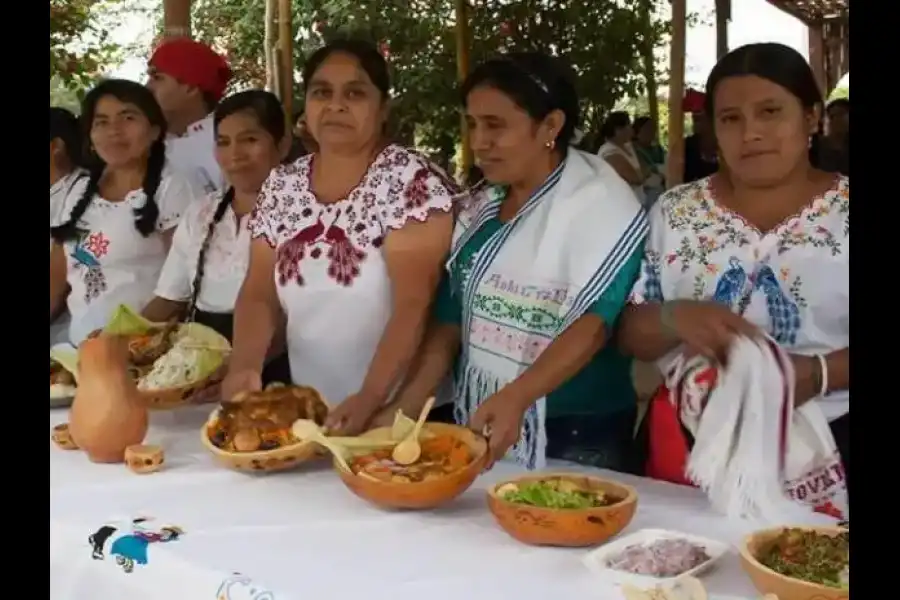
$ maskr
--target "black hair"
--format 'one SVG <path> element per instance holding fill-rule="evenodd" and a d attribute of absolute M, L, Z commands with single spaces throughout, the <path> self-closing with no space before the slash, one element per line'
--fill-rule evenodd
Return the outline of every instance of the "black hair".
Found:
<path fill-rule="evenodd" d="M 476 67 L 467 77 L 461 87 L 461 102 L 465 107 L 469 95 L 474 88 L 485 86 L 493 88 L 507 96 L 536 121 L 541 121 L 554 110 L 559 110 L 565 115 L 565 122 L 555 138 L 556 149 L 565 154 L 574 136 L 575 130 L 580 122 L 580 110 L 574 71 L 559 58 L 537 52 L 517 52 L 490 59 Z"/>
<path fill-rule="evenodd" d="M 705 111 L 707 115 L 714 116 L 714 106 L 717 86 L 724 80 L 733 77 L 756 76 L 776 84 L 785 89 L 798 99 L 804 109 L 811 111 L 823 104 L 822 95 L 812 70 L 808 63 L 799 52 L 785 45 L 771 42 L 744 45 L 726 54 L 713 68 L 708 78 L 706 86 Z"/>
<path fill-rule="evenodd" d="M 281 103 L 274 94 L 261 90 L 248 90 L 228 96 L 217 105 L 213 114 L 214 130 L 216 134 L 222 121 L 233 114 L 244 112 L 251 113 L 257 120 L 260 126 L 269 133 L 277 144 L 281 143 L 287 132 L 284 112 Z M 206 256 L 216 228 L 223 218 L 228 207 L 234 200 L 235 192 L 233 187 L 229 187 L 217 205 L 209 224 L 199 252 L 196 269 L 192 285 L 192 291 L 186 313 L 189 319 L 193 316 L 204 276 Z"/>
<path fill-rule="evenodd" d="M 387 62 L 373 43 L 357 38 L 339 38 L 331 41 L 314 52 L 306 61 L 302 73 L 303 86 L 307 88 L 315 74 L 324 62 L 333 54 L 340 53 L 352 56 L 359 62 L 360 67 L 367 75 L 374 85 L 381 93 L 383 98 L 387 99 L 390 95 L 390 76 Z"/>
<path fill-rule="evenodd" d="M 842 109 L 849 113 L 850 109 L 850 103 L 849 98 L 837 98 L 827 103 L 826 113 L 831 111 L 834 108 Z"/>
<path fill-rule="evenodd" d="M 80 168 L 83 164 L 83 145 L 81 132 L 77 117 L 67 109 L 56 107 L 50 107 L 50 140 L 59 139 L 63 142 L 66 157 L 72 166 Z"/>
<path fill-rule="evenodd" d="M 644 115 L 646 116 L 640 116 L 635 118 L 632 125 L 635 135 L 648 124 L 652 123 L 652 117 Z"/>
<path fill-rule="evenodd" d="M 104 97 L 111 96 L 124 103 L 132 104 L 138 108 L 153 126 L 159 129 L 158 137 L 151 145 L 142 186 L 146 200 L 143 206 L 134 210 L 135 216 L 135 227 L 140 234 L 146 237 L 154 233 L 159 215 L 159 208 L 155 197 L 161 182 L 163 169 L 165 165 L 165 147 L 166 123 L 162 110 L 152 94 L 145 86 L 132 81 L 116 79 L 108 79 L 95 86 L 86 96 L 83 101 L 80 121 L 83 137 L 89 139 L 97 104 Z M 61 225 L 50 229 L 51 237 L 59 243 L 76 238 L 78 234 L 77 225 L 99 190 L 99 184 L 106 167 L 106 163 L 94 152 L 90 152 L 87 160 L 89 173 L 88 183 L 82 196 L 75 205 L 68 220 Z"/>
<path fill-rule="evenodd" d="M 600 135 L 603 140 L 609 140 L 621 129 L 631 125 L 631 119 L 628 113 L 624 111 L 612 111 L 607 116 L 600 128 Z"/>

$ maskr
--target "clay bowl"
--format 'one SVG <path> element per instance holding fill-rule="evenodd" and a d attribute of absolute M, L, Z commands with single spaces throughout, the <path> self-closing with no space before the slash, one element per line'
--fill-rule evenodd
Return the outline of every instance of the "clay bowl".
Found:
<path fill-rule="evenodd" d="M 469 488 L 484 468 L 488 447 L 485 439 L 467 428 L 459 426 L 434 422 L 425 424 L 423 430 L 439 435 L 451 435 L 467 444 L 474 458 L 468 466 L 439 479 L 417 483 L 399 483 L 375 481 L 357 476 L 335 461 L 334 466 L 345 485 L 357 496 L 380 507 L 390 509 L 429 509 L 448 503 Z M 371 430 L 359 436 L 368 439 L 386 441 L 391 440 L 391 427 L 384 427 Z"/>
<path fill-rule="evenodd" d="M 269 450 L 249 452 L 234 452 L 223 450 L 212 443 L 210 436 L 214 430 L 221 408 L 217 407 L 212 412 L 201 430 L 201 441 L 203 445 L 216 459 L 222 465 L 233 470 L 254 473 L 259 473 L 283 471 L 295 468 L 304 463 L 324 457 L 325 451 L 317 444 L 313 442 L 302 442 Z M 328 402 L 319 395 L 318 399 L 328 411 Z"/>
<path fill-rule="evenodd" d="M 192 404 L 195 395 L 221 382 L 225 373 L 225 369 L 219 369 L 205 378 L 189 384 L 176 387 L 152 390 L 137 390 L 143 403 L 151 410 L 169 410 Z M 224 348 L 231 348 L 230 344 L 226 338 L 210 328 L 193 323 L 182 327 L 191 326 L 195 331 L 202 330 L 203 341 L 212 346 L 220 346 Z"/>
<path fill-rule="evenodd" d="M 632 487 L 612 481 L 586 475 L 561 473 L 543 473 L 520 477 L 497 484 L 488 490 L 487 498 L 489 507 L 499 525 L 512 537 L 525 544 L 566 547 L 584 547 L 598 545 L 618 534 L 632 521 L 637 505 L 637 492 Z M 511 483 L 519 485 L 549 479 L 562 479 L 572 481 L 582 488 L 602 491 L 614 497 L 621 498 L 620 502 L 610 506 L 584 509 L 554 509 L 535 507 L 506 501 L 496 492 L 500 487 Z"/>
<path fill-rule="evenodd" d="M 742 566 L 758 591 L 763 594 L 774 594 L 781 600 L 849 600 L 849 590 L 842 590 L 787 577 L 776 572 L 761 564 L 756 558 L 786 527 L 777 527 L 756 532 L 746 537 L 740 547 L 740 554 Z M 847 531 L 840 527 L 800 527 L 804 529 L 834 535 Z"/>

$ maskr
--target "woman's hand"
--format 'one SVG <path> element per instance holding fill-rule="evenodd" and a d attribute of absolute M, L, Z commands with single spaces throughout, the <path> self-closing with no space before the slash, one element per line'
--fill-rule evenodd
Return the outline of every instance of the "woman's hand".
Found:
<path fill-rule="evenodd" d="M 262 387 L 261 374 L 257 371 L 246 369 L 230 370 L 221 383 L 221 391 L 220 400 L 225 401 L 230 401 L 243 392 L 253 392 L 260 391 Z"/>
<path fill-rule="evenodd" d="M 378 397 L 362 393 L 357 393 L 348 397 L 329 414 L 326 420 L 325 427 L 329 434 L 348 436 L 355 436 L 365 431 L 378 410 L 383 405 Z"/>
<path fill-rule="evenodd" d="M 814 357 L 798 355 L 791 355 L 795 376 L 794 404 L 796 408 L 819 395 L 821 384 L 821 379 L 820 366 L 817 359 Z"/>
<path fill-rule="evenodd" d="M 478 433 L 484 435 L 488 439 L 489 449 L 488 462 L 486 468 L 490 468 L 496 461 L 502 459 L 510 448 L 517 443 L 520 437 L 525 414 L 530 404 L 527 405 L 501 390 L 483 402 L 470 421 L 469 427 Z"/>
<path fill-rule="evenodd" d="M 725 362 L 728 349 L 734 337 L 741 335 L 753 338 L 760 336 L 759 329 L 721 304 L 708 301 L 673 301 L 663 305 L 660 317 L 666 327 L 693 351 L 721 363 Z"/>

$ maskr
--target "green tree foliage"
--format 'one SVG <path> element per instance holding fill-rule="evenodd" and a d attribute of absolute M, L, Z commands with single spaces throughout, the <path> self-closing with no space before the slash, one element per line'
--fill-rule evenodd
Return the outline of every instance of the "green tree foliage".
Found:
<path fill-rule="evenodd" d="M 306 56 L 330 37 L 350 33 L 372 39 L 387 57 L 393 70 L 395 127 L 398 137 L 409 140 L 414 135 L 417 142 L 445 156 L 452 156 L 459 131 L 454 4 L 453 0 L 294 0 L 295 64 L 299 72 Z M 564 55 L 576 70 L 583 102 L 584 130 L 596 130 L 605 115 L 622 96 L 637 96 L 642 90 L 642 66 L 638 55 L 639 43 L 648 39 L 656 46 L 665 34 L 664 24 L 640 18 L 649 0 L 523 0 L 516 2 L 476 0 L 470 8 L 471 36 L 470 61 L 473 65 L 500 51 L 537 50 Z M 211 42 L 227 53 L 236 73 L 235 87 L 260 86 L 265 82 L 264 43 L 265 0 L 194 0 L 193 29 L 198 38 Z"/>
<path fill-rule="evenodd" d="M 109 63 L 115 56 L 116 47 L 108 41 L 108 28 L 103 21 L 104 10 L 115 4 L 118 0 L 50 0 L 50 79 L 55 77 L 66 87 L 79 91 L 89 87 L 98 75 L 102 66 Z"/>

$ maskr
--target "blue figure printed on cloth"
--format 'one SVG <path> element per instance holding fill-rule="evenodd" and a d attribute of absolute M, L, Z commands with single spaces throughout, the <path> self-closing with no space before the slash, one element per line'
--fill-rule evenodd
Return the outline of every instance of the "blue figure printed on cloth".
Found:
<path fill-rule="evenodd" d="M 114 558 L 117 565 L 121 567 L 127 573 L 132 573 L 135 564 L 146 565 L 148 561 L 147 547 L 152 543 L 164 543 L 177 540 L 184 534 L 180 527 L 172 526 L 165 526 L 156 531 L 146 529 L 143 524 L 147 521 L 146 517 L 132 520 L 130 532 L 115 538 L 109 547 L 108 554 Z M 106 557 L 104 553 L 104 546 L 120 529 L 111 525 L 104 525 L 88 537 L 88 541 L 92 549 L 92 557 L 96 560 L 102 560 Z"/>
<path fill-rule="evenodd" d="M 648 302 L 660 303 L 664 301 L 659 263 L 659 255 L 649 251 L 643 266 L 644 278 L 644 300 Z"/>
<path fill-rule="evenodd" d="M 738 308 L 744 308 L 739 305 L 744 295 L 744 291 L 747 281 L 747 275 L 740 262 L 736 257 L 731 257 L 729 261 L 729 266 L 722 275 L 717 283 L 712 300 L 733 309 Z"/>
<path fill-rule="evenodd" d="M 754 288 L 762 290 L 765 295 L 771 326 L 770 334 L 780 344 L 789 346 L 794 345 L 801 327 L 800 308 L 781 288 L 774 272 L 769 265 L 764 265 L 759 271 L 756 277 Z"/>
<path fill-rule="evenodd" d="M 85 285 L 84 296 L 84 301 L 88 303 L 97 297 L 107 289 L 107 283 L 99 259 L 109 252 L 110 240 L 101 232 L 94 233 L 82 231 L 70 257 L 75 262 L 75 268 L 82 271 L 82 279 Z"/>

